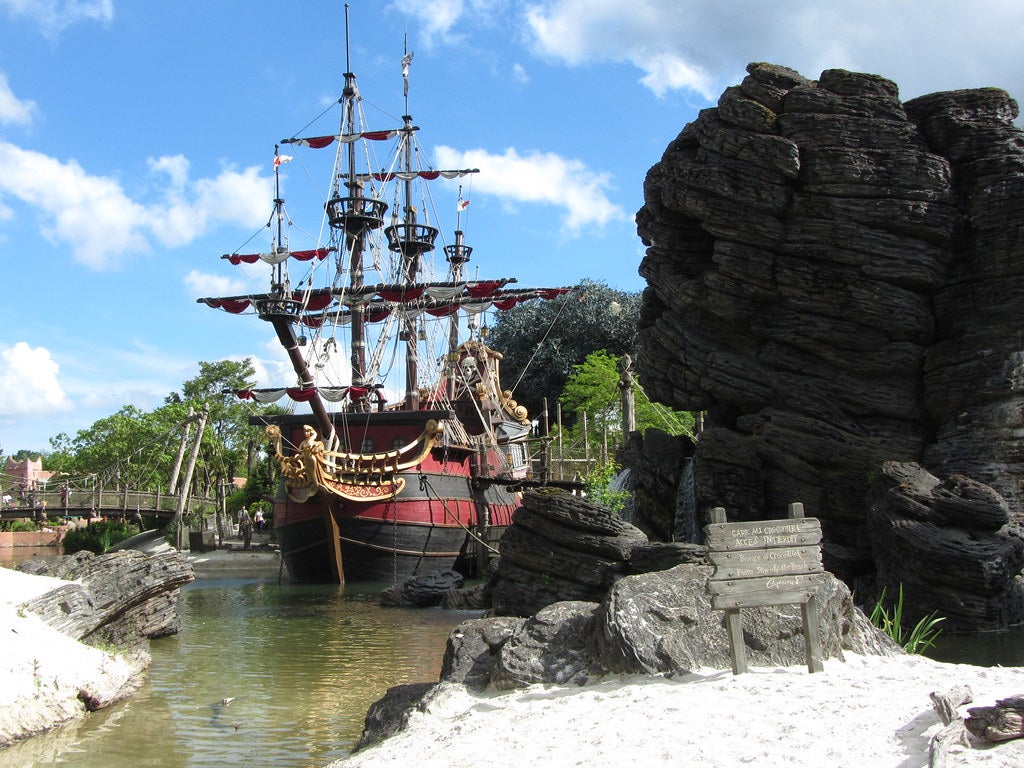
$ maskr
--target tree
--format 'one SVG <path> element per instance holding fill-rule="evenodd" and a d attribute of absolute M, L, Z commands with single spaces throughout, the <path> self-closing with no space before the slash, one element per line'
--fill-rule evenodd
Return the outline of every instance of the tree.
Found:
<path fill-rule="evenodd" d="M 125 406 L 112 415 L 96 421 L 88 428 L 78 431 L 73 439 L 63 432 L 50 439 L 51 451 L 45 461 L 46 468 L 66 475 L 72 483 L 76 477 L 81 482 L 87 477 L 106 485 L 125 485 L 138 488 L 159 488 L 165 484 L 173 465 L 180 434 L 180 425 L 186 416 L 185 407 L 179 404 L 145 412 L 132 405 Z"/>
<path fill-rule="evenodd" d="M 172 391 L 164 401 L 169 403 L 178 402 L 192 406 L 197 412 L 204 404 L 209 404 L 210 412 L 207 424 L 208 433 L 204 438 L 201 449 L 204 461 L 202 469 L 209 485 L 232 479 L 243 466 L 248 473 L 250 467 L 250 458 L 255 440 L 259 439 L 259 428 L 247 423 L 254 407 L 245 404 L 236 397 L 233 391 L 248 389 L 254 386 L 255 374 L 250 357 L 240 361 L 200 362 L 197 376 L 183 383 L 181 394 Z"/>
<path fill-rule="evenodd" d="M 587 355 L 583 363 L 573 366 L 573 371 L 566 383 L 559 401 L 563 408 L 563 415 L 567 413 L 575 417 L 567 422 L 575 425 L 565 430 L 565 436 L 582 441 L 582 414 L 587 414 L 588 440 L 593 444 L 601 440 L 605 430 L 616 436 L 621 435 L 621 406 L 619 362 L 621 358 L 600 350 Z M 693 435 L 694 419 L 691 413 L 670 410 L 649 400 L 643 390 L 639 380 L 634 377 L 636 424 L 637 431 L 642 432 L 651 427 L 656 427 L 669 433 Z"/>
<path fill-rule="evenodd" d="M 273 406 L 247 406 L 236 398 L 231 390 L 251 388 L 255 378 L 251 360 L 240 361 L 199 362 L 199 375 L 183 383 L 181 393 L 172 392 L 161 407 L 149 412 L 128 405 L 70 437 L 64 432 L 50 440 L 52 451 L 44 460 L 47 469 L 65 474 L 69 479 L 88 477 L 96 482 L 144 488 L 166 488 L 176 457 L 189 407 L 198 413 L 206 402 L 210 404 L 210 415 L 202 441 L 195 477 L 204 478 L 207 489 L 215 488 L 220 481 L 231 479 L 239 467 L 246 466 L 251 447 L 260 436 L 259 429 L 247 423 L 250 413 L 280 412 Z"/>
<path fill-rule="evenodd" d="M 545 397 L 550 404 L 558 399 L 575 366 L 582 363 L 591 352 L 603 350 L 612 355 L 634 354 L 637 343 L 640 294 L 617 291 L 600 282 L 584 280 L 576 290 L 558 299 L 525 303 L 499 314 L 487 343 L 504 356 L 501 365 L 503 387 L 513 390 L 513 397 L 535 417 L 540 413 Z"/>

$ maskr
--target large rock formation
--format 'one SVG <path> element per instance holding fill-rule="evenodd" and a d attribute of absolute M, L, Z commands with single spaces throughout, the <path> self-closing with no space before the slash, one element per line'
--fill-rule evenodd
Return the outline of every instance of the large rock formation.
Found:
<path fill-rule="evenodd" d="M 674 408 L 706 411 L 706 425 L 693 457 L 697 509 L 725 506 L 732 520 L 783 517 L 789 502 L 798 501 L 823 524 L 825 567 L 850 582 L 874 572 L 868 524 L 870 480 L 886 461 L 916 461 L 938 476 L 962 475 L 987 484 L 1007 500 L 1011 522 L 1020 522 L 1024 500 L 1024 455 L 1019 448 L 1024 422 L 1024 327 L 1016 313 L 1024 296 L 1024 243 L 1017 220 L 1024 218 L 1024 137 L 1013 124 L 1018 105 L 1004 92 L 993 88 L 936 94 L 901 103 L 896 84 L 879 76 L 828 69 L 815 82 L 783 67 L 752 63 L 744 80 L 682 130 L 647 176 L 637 229 L 649 250 L 639 270 L 649 283 L 643 300 L 638 367 L 648 395 Z"/>
<path fill-rule="evenodd" d="M 890 597 L 903 593 L 907 607 L 903 613 L 910 627 L 929 614 L 944 617 L 943 629 L 955 631 L 1000 629 L 1020 623 L 1024 614 L 1024 579 L 1020 575 L 1024 562 L 1024 541 L 1018 528 L 1008 525 L 1009 513 L 1006 502 L 988 486 L 954 474 L 943 482 L 913 463 L 887 462 L 875 480 L 875 500 L 868 515 L 871 544 L 878 566 L 876 592 L 885 589 Z"/>

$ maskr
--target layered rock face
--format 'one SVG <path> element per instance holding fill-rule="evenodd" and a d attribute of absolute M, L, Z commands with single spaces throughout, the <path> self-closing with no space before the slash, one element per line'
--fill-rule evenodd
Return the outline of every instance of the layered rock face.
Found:
<path fill-rule="evenodd" d="M 886 461 L 916 461 L 937 475 L 959 474 L 987 484 L 1003 495 L 1018 523 L 1024 503 L 1024 372 L 1024 324 L 1016 314 L 1024 294 L 1024 204 L 1024 135 L 1012 124 L 1018 106 L 1005 92 L 994 89 L 941 93 L 901 103 L 896 84 L 879 76 L 829 69 L 814 82 L 787 68 L 752 63 L 746 78 L 683 130 L 646 177 L 644 206 L 637 214 L 638 232 L 649 249 L 639 271 L 648 281 L 642 308 L 638 367 L 648 395 L 672 408 L 706 411 L 705 428 L 694 455 L 694 482 L 699 510 L 723 505 L 735 521 L 782 517 L 789 502 L 798 501 L 823 522 L 825 567 L 848 581 L 874 569 L 866 527 L 871 479 Z"/>

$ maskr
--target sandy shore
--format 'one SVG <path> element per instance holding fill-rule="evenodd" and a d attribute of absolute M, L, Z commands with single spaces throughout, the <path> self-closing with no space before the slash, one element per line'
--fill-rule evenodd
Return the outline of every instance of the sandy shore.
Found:
<path fill-rule="evenodd" d="M 614 678 L 584 687 L 535 686 L 514 692 L 473 694 L 454 684 L 440 687 L 425 712 L 413 714 L 409 729 L 397 736 L 334 765 L 338 768 L 415 765 L 419 768 L 493 764 L 515 766 L 545 765 L 549 768 L 620 765 L 624 759 L 645 767 L 716 766 L 875 768 L 915 768 L 928 765 L 929 740 L 942 727 L 928 694 L 967 684 L 974 693 L 973 702 L 960 708 L 993 705 L 997 699 L 1024 693 L 1024 669 L 943 664 L 918 656 L 895 658 L 848 656 L 846 661 L 828 660 L 823 673 L 809 675 L 805 666 L 754 670 L 736 677 L 727 670 L 706 670 L 672 679 L 645 677 Z M 19 604 L 60 584 L 60 580 L 0 569 L 0 745 L 86 713 L 78 692 L 85 690 L 99 696 L 112 696 L 138 677 L 138 668 L 120 657 L 79 643 L 16 608 Z M 1019 768 L 1024 765 L 1024 739 L 994 745 L 971 737 L 971 747 L 954 749 L 951 767 Z"/>
<path fill-rule="evenodd" d="M 17 606 L 64 583 L 60 579 L 26 574 L 0 566 L 0 709 L 0 747 L 22 738 L 49 730 L 64 722 L 84 715 L 87 710 L 82 700 L 83 695 L 102 701 L 112 701 L 135 690 L 147 660 L 137 658 L 132 660 L 86 645 L 50 627 L 34 616 L 19 610 Z"/>
<path fill-rule="evenodd" d="M 1024 692 L 1024 669 L 941 664 L 916 655 L 893 659 L 847 655 L 847 661 L 828 660 L 823 673 L 809 674 L 805 666 L 754 670 L 736 677 L 729 671 L 707 670 L 674 679 L 631 677 L 580 687 L 535 686 L 511 693 L 474 695 L 457 686 L 442 686 L 424 713 L 415 713 L 406 732 L 335 764 L 331 768 L 361 768 L 414 765 L 418 768 L 448 768 L 454 765 L 544 766 L 554 768 L 636 765 L 645 768 L 691 766 L 778 768 L 917 768 L 928 765 L 929 741 L 942 727 L 928 694 L 966 683 L 974 693 L 974 702 L 958 709 L 962 717 L 969 706 L 993 705 L 997 699 Z M 950 767 L 1019 768 L 1024 765 L 1024 739 L 996 745 L 972 738 L 971 745 L 951 752 Z"/>

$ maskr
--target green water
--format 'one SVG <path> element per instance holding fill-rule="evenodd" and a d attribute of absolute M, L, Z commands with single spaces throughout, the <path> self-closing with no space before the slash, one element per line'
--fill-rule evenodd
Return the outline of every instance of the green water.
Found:
<path fill-rule="evenodd" d="M 51 733 L 38 736 L 0 752 L 0 768 L 38 768 L 62 764 L 79 768 L 215 768 L 244 765 L 271 768 L 319 767 L 347 755 L 360 734 L 367 707 L 394 684 L 437 680 L 446 638 L 456 624 L 479 613 L 379 608 L 375 590 L 322 586 L 278 585 L 275 581 L 198 581 L 181 592 L 182 633 L 152 643 L 153 660 L 145 687 L 129 700 Z"/>

